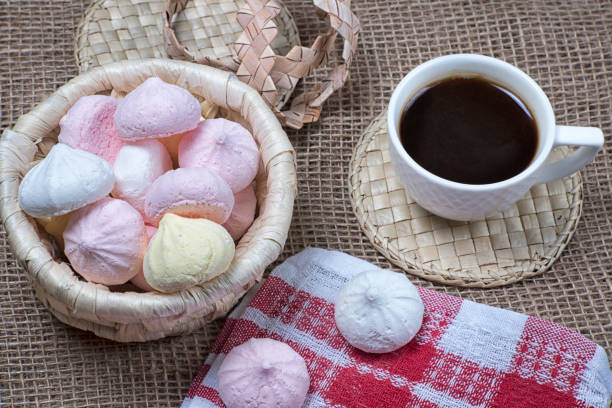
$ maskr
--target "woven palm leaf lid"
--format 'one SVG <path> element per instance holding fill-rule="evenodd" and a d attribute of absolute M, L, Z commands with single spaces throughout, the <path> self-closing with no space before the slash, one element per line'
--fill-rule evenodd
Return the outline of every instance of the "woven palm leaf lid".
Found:
<path fill-rule="evenodd" d="M 347 79 L 360 28 L 359 21 L 350 9 L 350 0 L 314 0 L 315 11 L 328 22 L 329 30 L 324 34 L 317 36 L 310 47 L 301 47 L 295 23 L 288 10 L 277 0 L 196 0 L 192 1 L 182 0 L 153 1 L 135 0 L 99 0 L 90 7 L 78 29 L 76 48 L 77 62 L 82 70 L 114 61 L 155 57 L 169 57 L 208 65 L 235 73 L 239 79 L 258 90 L 283 125 L 297 129 L 308 123 L 318 120 L 323 104 L 333 92 L 343 86 Z M 289 108 L 282 110 L 300 79 L 312 75 L 316 69 L 336 60 L 331 57 L 339 33 L 343 41 L 341 64 L 327 68 L 325 80 L 293 98 Z"/>

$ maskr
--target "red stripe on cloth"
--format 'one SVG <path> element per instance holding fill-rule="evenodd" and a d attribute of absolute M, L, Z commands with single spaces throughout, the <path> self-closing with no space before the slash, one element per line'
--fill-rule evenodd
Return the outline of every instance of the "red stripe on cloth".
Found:
<path fill-rule="evenodd" d="M 404 407 L 410 398 L 410 390 L 408 386 L 402 387 L 396 387 L 390 382 L 388 378 L 378 378 L 370 372 L 365 374 L 361 373 L 353 366 L 346 368 L 341 368 L 328 391 L 321 393 L 324 401 L 329 405 L 339 405 L 347 407 Z"/>
<path fill-rule="evenodd" d="M 406 404 L 405 407 L 410 408 L 439 408 L 439 405 L 430 401 L 423 399 L 419 396 L 414 394 L 411 394 L 409 399 Z"/>
<path fill-rule="evenodd" d="M 525 325 L 521 339 L 535 341 L 541 344 L 546 344 L 574 357 L 583 364 L 587 364 L 594 356 L 596 349 L 596 344 L 574 331 L 555 323 L 529 316 Z"/>
<path fill-rule="evenodd" d="M 409 387 L 398 388 L 394 386 L 387 380 L 380 380 L 372 376 L 367 377 L 361 374 L 353 368 L 344 368 L 339 372 L 332 385 L 329 391 L 323 395 L 323 400 L 329 405 L 339 405 L 347 407 L 406 407 L 408 401 L 412 398 Z"/>
<path fill-rule="evenodd" d="M 197 391 L 205 376 L 208 372 L 210 368 L 210 366 L 206 364 L 199 370 L 199 371 L 195 378 L 194 379 L 186 396 L 186 398 L 193 398 L 196 394 L 197 396 Z"/>
<path fill-rule="evenodd" d="M 215 342 L 211 350 L 211 353 L 219 354 L 223 346 L 228 340 L 232 334 L 236 320 L 232 318 L 227 318 L 224 325 Z"/>
<path fill-rule="evenodd" d="M 423 344 L 430 343 L 437 344 L 460 310 L 463 300 L 455 297 L 438 293 L 434 291 L 422 288 L 417 288 L 424 304 L 425 311 L 422 325 L 415 339 L 418 343 Z"/>
<path fill-rule="evenodd" d="M 377 354 L 366 353 L 354 348 L 349 352 L 355 363 L 347 368 L 341 368 L 327 393 L 322 393 L 324 400 L 331 405 L 337 404 L 349 407 L 393 407 L 408 406 L 407 402 L 412 399 L 409 387 L 406 383 L 414 383 L 424 379 L 426 369 L 430 366 L 435 350 L 431 344 L 419 345 L 415 342 L 412 342 L 396 352 Z M 362 363 L 366 367 L 361 367 Z"/>
<path fill-rule="evenodd" d="M 218 391 L 213 388 L 201 385 L 196 389 L 196 396 L 207 400 L 221 407 L 225 407 L 225 405 L 221 399 Z"/>
<path fill-rule="evenodd" d="M 594 356 L 597 345 L 579 334 L 555 323 L 528 316 L 524 329 L 516 346 L 511 366 L 511 372 L 517 373 L 521 377 L 525 379 L 534 379 L 541 384 L 548 384 L 558 391 L 577 395 L 578 387 L 587 364 Z"/>
<path fill-rule="evenodd" d="M 249 306 L 260 310 L 269 317 L 275 318 L 283 315 L 283 309 L 293 300 L 291 299 L 295 294 L 296 290 L 290 285 L 283 280 L 275 276 L 269 276 L 264 284 L 250 302 Z"/>
<path fill-rule="evenodd" d="M 486 405 L 486 402 L 491 400 L 501 383 L 504 373 L 494 369 L 473 362 L 461 356 L 452 353 L 448 353 L 441 350 L 435 350 L 430 363 L 421 382 L 442 393 L 456 399 L 467 402 L 472 405 L 477 406 Z"/>
<path fill-rule="evenodd" d="M 278 277 L 270 276 L 258 293 L 253 299 L 249 306 L 259 310 L 270 318 L 279 318 L 282 323 L 289 325 L 320 340 L 324 340 L 329 346 L 335 349 L 341 349 L 347 344 L 338 330 L 334 319 L 334 304 L 322 298 L 314 296 L 307 292 L 297 290 Z"/>
<path fill-rule="evenodd" d="M 360 364 L 366 364 L 377 369 L 386 370 L 392 375 L 398 375 L 409 381 L 420 381 L 424 379 L 425 371 L 430 364 L 435 352 L 434 346 L 430 344 L 419 344 L 413 341 L 407 345 L 393 352 L 380 354 L 367 353 L 355 348 L 351 347 L 349 351 L 349 355 L 357 367 Z"/>
<path fill-rule="evenodd" d="M 549 384 L 539 384 L 533 380 L 521 378 L 518 374 L 512 373 L 505 376 L 491 405 L 492 408 L 575 408 L 579 406 L 573 397 L 567 393 L 561 393 L 557 391 Z"/>
<path fill-rule="evenodd" d="M 417 287 L 421 298 L 423 301 L 425 309 L 434 311 L 451 319 L 457 315 L 462 305 L 463 299 L 449 295 L 439 293 L 429 289 Z"/>
<path fill-rule="evenodd" d="M 228 354 L 233 348 L 242 344 L 252 338 L 260 338 L 265 337 L 268 332 L 258 326 L 252 321 L 240 318 L 242 319 L 236 319 L 234 323 L 232 332 L 229 338 L 221 347 L 220 353 Z"/>

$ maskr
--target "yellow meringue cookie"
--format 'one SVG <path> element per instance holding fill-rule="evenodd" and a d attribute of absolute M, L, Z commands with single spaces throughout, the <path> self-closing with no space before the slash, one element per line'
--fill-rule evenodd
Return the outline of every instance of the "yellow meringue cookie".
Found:
<path fill-rule="evenodd" d="M 174 292 L 205 282 L 225 272 L 229 266 L 234 256 L 235 248 L 234 242 L 230 235 L 221 225 L 206 219 L 185 218 L 168 212 L 163 216 L 157 232 L 151 240 L 145 254 L 143 268 L 145 278 L 149 285 L 158 291 L 167 293 Z"/>

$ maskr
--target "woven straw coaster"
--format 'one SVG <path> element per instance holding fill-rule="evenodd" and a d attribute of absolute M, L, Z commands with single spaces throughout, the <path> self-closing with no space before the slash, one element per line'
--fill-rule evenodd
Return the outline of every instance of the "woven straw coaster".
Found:
<path fill-rule="evenodd" d="M 368 238 L 384 256 L 407 272 L 426 279 L 452 285 L 470 287 L 494 287 L 513 283 L 546 271 L 558 257 L 573 235 L 582 211 L 582 181 L 579 173 L 544 185 L 536 185 L 518 202 L 502 213 L 498 213 L 483 220 L 467 222 L 443 219 L 428 212 L 407 195 L 393 169 L 388 150 L 385 111 L 370 124 L 358 142 L 350 164 L 349 183 L 352 205 L 358 220 Z M 556 160 L 568 154 L 569 148 L 554 150 L 549 159 Z"/>
<path fill-rule="evenodd" d="M 75 55 L 80 72 L 84 72 L 96 66 L 127 59 L 160 58 L 169 58 L 164 48 L 162 14 L 166 8 L 167 0 L 97 0 L 87 10 L 77 29 Z M 181 43 L 191 50 L 199 57 L 206 57 L 232 63 L 237 57 L 233 44 L 244 31 L 236 19 L 236 14 L 245 0 L 194 0 L 187 2 L 184 10 L 178 14 L 174 22 L 175 32 Z M 287 8 L 283 5 L 278 16 L 274 20 L 280 30 L 271 43 L 271 48 L 278 54 L 286 55 L 295 45 L 301 45 L 296 25 Z M 279 89 L 279 97 L 276 105 L 280 108 L 289 98 L 294 89 Z"/>

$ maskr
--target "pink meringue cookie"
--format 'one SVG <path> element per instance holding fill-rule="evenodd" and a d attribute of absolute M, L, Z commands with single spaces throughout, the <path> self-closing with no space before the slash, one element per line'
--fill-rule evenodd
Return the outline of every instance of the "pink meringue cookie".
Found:
<path fill-rule="evenodd" d="M 228 408 L 300 408 L 304 402 L 310 383 L 310 377 L 304 359 L 287 344 L 272 339 L 262 338 L 252 338 L 246 342 L 232 349 L 224 359 L 219 368 L 217 376 L 220 397 Z"/>
<path fill-rule="evenodd" d="M 145 81 L 122 99 L 119 104 L 114 116 L 115 129 L 124 140 L 131 141 L 152 138 L 162 138 L 194 129 L 200 120 L 201 112 L 200 104 L 196 98 L 186 90 L 178 86 L 169 84 L 156 77 L 152 77 Z"/>
<path fill-rule="evenodd" d="M 60 133 L 57 140 L 71 147 L 92 153 L 104 159 L 113 164 L 116 156 L 123 145 L 123 141 L 115 130 L 113 118 L 117 108 L 117 101 L 110 96 L 98 95 L 82 96 L 74 105 L 60 123 Z"/>
<path fill-rule="evenodd" d="M 144 291 L 155 291 L 155 289 L 149 285 L 144 276 L 143 268 L 141 268 L 135 277 L 131 278 L 131 283 L 137 287 Z M 147 244 L 155 234 L 157 232 L 158 228 L 149 225 L 145 225 L 147 237 Z"/>
<path fill-rule="evenodd" d="M 145 213 L 147 221 L 156 227 L 164 213 L 168 212 L 190 218 L 205 218 L 220 224 L 224 223 L 230 216 L 234 203 L 234 197 L 230 188 L 226 182 L 214 172 L 201 168 L 195 167 L 191 168 L 181 168 L 169 171 L 158 178 L 148 189 L 145 200 Z"/>
<path fill-rule="evenodd" d="M 235 203 L 229 218 L 222 226 L 227 230 L 235 241 L 239 240 L 253 222 L 255 214 L 257 201 L 254 189 L 252 185 L 249 185 L 248 187 L 234 195 Z"/>
<path fill-rule="evenodd" d="M 144 140 L 125 144 L 119 152 L 115 161 L 113 168 L 115 179 L 115 184 L 111 193 L 113 197 L 125 200 L 144 215 L 144 210 L 145 194 L 152 183 L 161 175 L 172 169 L 172 164 L 170 156 L 163 144 L 156 140 Z"/>
<path fill-rule="evenodd" d="M 250 132 L 239 124 L 225 119 L 220 118 L 204 120 L 193 130 L 185 134 L 179 145 L 179 167 L 202 167 L 218 173 L 230 186 L 234 193 L 240 192 L 252 182 L 256 175 L 259 167 L 260 155 L 257 145 Z"/>
<path fill-rule="evenodd" d="M 65 243 L 65 254 L 75 270 L 88 281 L 108 285 L 116 285 L 125 283 L 136 275 L 141 268 L 146 247 L 146 230 L 141 214 L 126 202 L 118 199 L 104 198 L 73 213 L 63 235 Z"/>

